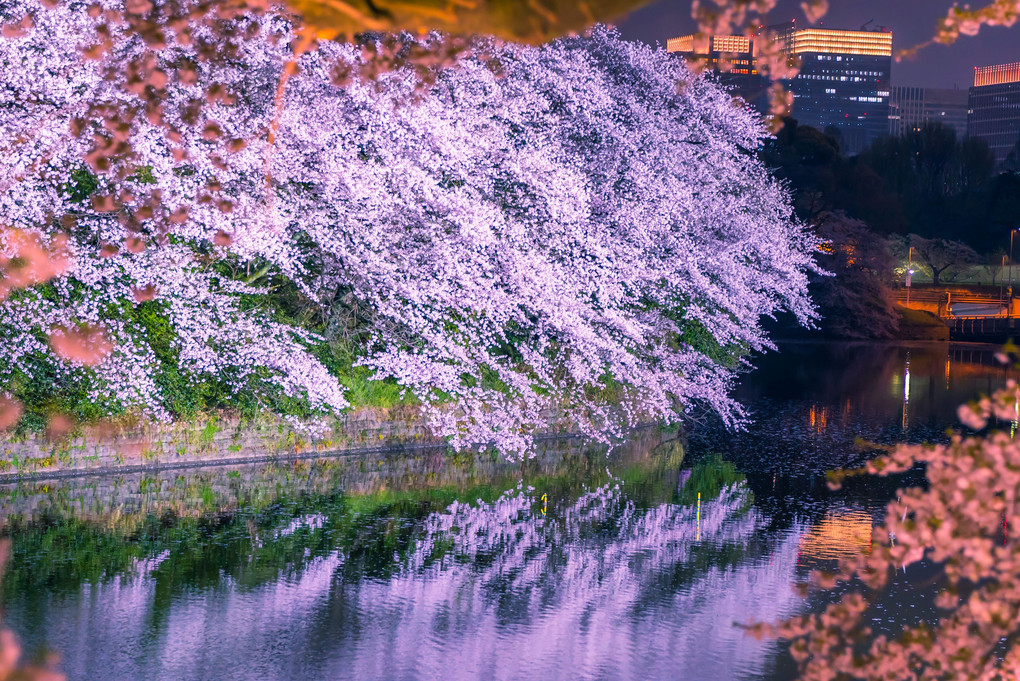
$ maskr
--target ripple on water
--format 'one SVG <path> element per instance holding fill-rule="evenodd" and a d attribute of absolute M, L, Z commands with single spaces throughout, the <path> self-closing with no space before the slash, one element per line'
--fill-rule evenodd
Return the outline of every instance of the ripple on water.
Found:
<path fill-rule="evenodd" d="M 857 480 L 836 493 L 826 489 L 824 471 L 858 464 L 871 454 L 860 440 L 884 443 L 941 439 L 958 403 L 1003 377 L 982 353 L 965 354 L 948 347 L 824 346 L 801 344 L 762 360 L 762 369 L 746 377 L 737 394 L 755 418 L 745 432 L 731 433 L 710 420 L 692 430 L 685 457 L 677 447 L 661 452 L 655 435 L 643 431 L 612 456 L 580 451 L 577 444 L 547 452 L 523 469 L 484 462 L 418 461 L 414 480 L 396 461 L 374 461 L 369 475 L 333 464 L 275 478 L 263 468 L 224 480 L 208 470 L 146 480 L 126 475 L 109 493 L 68 480 L 47 489 L 12 487 L 0 507 L 25 514 L 23 521 L 11 522 L 14 548 L 2 594 L 6 622 L 33 648 L 44 641 L 62 653 L 70 680 L 159 679 L 370 679 L 383 681 L 561 679 L 582 680 L 777 679 L 775 645 L 747 637 L 734 623 L 781 619 L 808 607 L 791 587 L 811 569 L 863 548 L 896 483 Z M 888 627 L 919 614 L 915 593 L 926 582 L 922 564 L 895 578 L 889 599 L 876 604 L 875 623 Z M 190 487 L 215 489 L 227 495 L 220 511 L 187 507 Z M 98 512 L 78 513 L 73 500 L 87 497 Z M 120 493 L 151 511 L 131 513 Z M 250 473 L 251 487 L 238 486 Z"/>

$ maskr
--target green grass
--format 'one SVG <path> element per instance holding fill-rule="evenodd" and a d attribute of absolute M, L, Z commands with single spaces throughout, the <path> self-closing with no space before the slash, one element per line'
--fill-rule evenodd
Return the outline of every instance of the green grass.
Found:
<path fill-rule="evenodd" d="M 901 307 L 898 309 L 901 319 L 901 325 L 914 326 L 928 326 L 935 327 L 942 326 L 947 326 L 939 317 L 932 313 L 927 311 Z"/>
<path fill-rule="evenodd" d="M 347 397 L 353 408 L 376 408 L 387 409 L 401 405 L 411 405 L 420 403 L 409 391 L 405 395 L 401 395 L 402 387 L 392 379 L 374 380 L 370 378 L 370 371 L 364 367 L 350 367 L 347 371 L 339 374 L 340 383 L 347 389 Z"/>
<path fill-rule="evenodd" d="M 898 311 L 900 315 L 900 338 L 914 340 L 949 340 L 949 329 L 945 322 L 930 312 L 900 307 Z"/>

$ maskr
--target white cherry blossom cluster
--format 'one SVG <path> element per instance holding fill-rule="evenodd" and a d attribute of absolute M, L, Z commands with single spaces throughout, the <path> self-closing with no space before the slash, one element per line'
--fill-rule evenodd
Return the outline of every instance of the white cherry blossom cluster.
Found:
<path fill-rule="evenodd" d="M 817 241 L 793 216 L 786 190 L 754 156 L 766 129 L 716 85 L 691 73 L 667 53 L 624 41 L 607 29 L 537 47 L 488 44 L 423 90 L 413 72 L 396 70 L 368 82 L 333 82 L 365 56 L 353 45 L 320 42 L 315 50 L 294 56 L 288 22 L 272 15 L 237 20 L 240 50 L 220 59 L 192 59 L 205 29 L 196 27 L 187 46 L 177 43 L 169 26 L 163 48 L 123 34 L 97 62 L 82 61 L 76 47 L 94 39 L 88 7 L 67 2 L 51 9 L 32 0 L 4 4 L 8 22 L 30 13 L 33 26 L 1 39 L 3 140 L 17 141 L 19 151 L 0 159 L 6 223 L 53 233 L 63 216 L 73 215 L 72 240 L 77 259 L 48 309 L 18 320 L 23 338 L 0 351 L 11 354 L 47 323 L 102 323 L 121 347 L 97 370 L 113 400 L 163 415 L 144 335 L 117 319 L 115 308 L 135 304 L 142 289 L 164 304 L 177 337 L 181 371 L 219 377 L 240 391 L 268 382 L 327 411 L 347 407 L 342 386 L 308 350 L 319 338 L 240 303 L 261 290 L 216 274 L 217 261 L 289 278 L 314 303 L 328 309 L 355 303 L 370 312 L 369 340 L 359 361 L 379 379 L 393 379 L 420 398 L 434 431 L 458 446 L 490 442 L 506 452 L 528 453 L 534 432 L 561 416 L 592 437 L 608 439 L 642 419 L 676 421 L 694 405 L 705 404 L 736 424 L 741 411 L 728 392 L 742 355 L 771 346 L 760 320 L 786 310 L 806 324 L 815 316 L 805 289 Z M 79 136 L 67 132 L 80 111 L 151 106 L 111 64 L 151 58 L 168 77 L 161 108 L 119 126 L 78 119 Z M 62 183 L 82 164 L 85 135 L 125 139 L 130 150 L 92 169 L 99 181 L 91 203 L 72 203 Z M 14 72 L 32 59 L 34 77 Z"/>

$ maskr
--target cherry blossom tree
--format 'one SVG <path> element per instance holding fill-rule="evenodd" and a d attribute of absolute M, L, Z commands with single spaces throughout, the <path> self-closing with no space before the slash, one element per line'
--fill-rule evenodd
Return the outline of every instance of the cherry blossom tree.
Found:
<path fill-rule="evenodd" d="M 980 261 L 980 256 L 969 246 L 961 242 L 940 238 L 924 238 L 913 233 L 905 237 L 891 237 L 890 245 L 897 259 L 903 261 L 908 259 L 908 251 L 912 246 L 914 255 L 920 266 L 928 270 L 934 285 L 953 280 L 966 270 Z"/>
<path fill-rule="evenodd" d="M 819 259 L 823 267 L 836 276 L 817 276 L 813 282 L 815 298 L 823 317 L 822 327 L 842 337 L 853 338 L 893 338 L 899 326 L 899 316 L 894 305 L 892 290 L 894 262 L 886 240 L 870 231 L 865 223 L 851 218 L 841 211 L 823 213 L 818 219 L 818 234 L 829 243 L 822 246 L 823 255 Z"/>
<path fill-rule="evenodd" d="M 539 48 L 481 43 L 457 68 L 441 70 L 433 87 L 422 93 L 412 67 L 337 86 L 335 77 L 366 59 L 351 45 L 321 42 L 317 51 L 297 55 L 289 21 L 275 16 L 236 19 L 237 49 L 228 58 L 200 61 L 193 48 L 170 41 L 159 49 L 126 31 L 94 62 L 81 62 L 71 46 L 92 40 L 102 24 L 83 7 L 26 2 L 8 11 L 33 17 L 31 25 L 2 40 L 7 71 L 31 62 L 39 77 L 19 77 L 7 95 L 8 139 L 23 139 L 16 153 L 5 159 L 7 221 L 48 240 L 66 229 L 75 258 L 73 267 L 51 287 L 28 289 L 6 302 L 2 313 L 13 341 L 4 347 L 6 366 L 28 372 L 43 364 L 94 381 L 95 398 L 165 417 L 146 334 L 123 310 L 156 303 L 174 330 L 175 367 L 189 376 L 213 376 L 235 390 L 273 390 L 306 400 L 312 408 L 336 411 L 347 406 L 341 385 L 307 349 L 320 339 L 243 303 L 261 292 L 254 276 L 230 277 L 224 269 L 289 278 L 311 300 L 328 308 L 356 301 L 371 311 L 372 322 L 361 360 L 380 379 L 390 377 L 420 398 L 436 431 L 459 445 L 492 441 L 505 451 L 527 452 L 532 434 L 558 412 L 593 437 L 608 438 L 641 419 L 676 420 L 693 403 L 706 403 L 734 423 L 740 410 L 726 394 L 741 354 L 770 346 L 758 320 L 786 308 L 807 324 L 814 315 L 804 289 L 816 241 L 792 216 L 787 194 L 754 157 L 764 128 L 717 87 L 659 51 L 627 43 L 604 29 Z M 139 115 L 117 126 L 79 116 L 106 107 L 145 111 L 147 86 L 111 67 L 135 58 L 169 73 L 159 116 Z M 98 326 L 110 341 L 109 355 L 93 369 L 61 356 L 39 336 Z M 69 125 L 129 145 L 131 152 L 78 173 L 91 143 L 65 133 Z M 194 97 L 213 92 L 213 103 L 196 114 Z M 280 76 L 296 61 L 295 73 L 279 93 Z"/>
<path fill-rule="evenodd" d="M 381 336 L 365 363 L 407 386 L 427 401 L 453 396 L 464 413 L 434 412 L 446 430 L 519 448 L 518 432 L 540 426 L 550 408 L 565 407 L 573 420 L 609 434 L 640 417 L 670 419 L 692 401 L 704 400 L 728 417 L 737 414 L 725 391 L 732 373 L 709 355 L 718 348 L 761 349 L 769 344 L 757 324 L 760 317 L 788 307 L 804 322 L 812 316 L 802 290 L 814 240 L 792 222 L 785 194 L 749 154 L 764 133 L 756 121 L 733 108 L 724 94 L 652 50 L 624 43 L 613 34 L 599 30 L 590 38 L 564 40 L 542 49 L 513 48 L 497 52 L 502 78 L 483 62 L 467 61 L 443 74 L 422 103 L 393 109 L 393 103 L 414 97 L 414 80 L 401 72 L 339 92 L 310 77 L 326 50 L 306 60 L 281 120 L 273 179 L 313 184 L 311 196 L 291 192 L 279 197 L 280 222 L 300 214 L 297 231 L 310 237 L 323 253 L 328 296 L 347 291 L 366 301 L 394 333 L 390 341 Z M 588 394 L 610 378 L 623 382 L 624 420 Z M 676 340 L 697 327 L 710 334 L 710 348 Z M 350 234 L 369 229 L 368 248 Z M 351 51 L 337 47 L 336 58 L 350 59 Z M 682 94 L 675 93 L 678 79 L 690 83 Z M 401 225 L 381 233 L 381 224 Z M 339 118 L 355 125 L 330 125 Z"/>

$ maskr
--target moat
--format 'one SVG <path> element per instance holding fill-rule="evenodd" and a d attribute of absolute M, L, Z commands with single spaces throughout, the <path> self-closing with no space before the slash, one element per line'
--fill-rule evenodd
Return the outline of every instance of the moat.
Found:
<path fill-rule="evenodd" d="M 859 479 L 834 493 L 825 484 L 825 470 L 860 464 L 877 444 L 944 440 L 959 403 L 997 388 L 1010 374 L 995 361 L 992 346 L 829 344 L 785 344 L 743 379 L 736 393 L 752 420 L 744 432 L 727 432 L 709 416 L 698 418 L 687 435 L 647 428 L 611 451 L 570 440 L 546 441 L 536 459 L 515 465 L 488 453 L 451 453 L 435 450 L 257 466 L 221 466 L 174 472 L 27 482 L 0 486 L 0 523 L 12 546 L 2 586 L 3 619 L 30 652 L 56 652 L 69 679 L 381 679 L 789 679 L 789 661 L 775 642 L 753 640 L 734 624 L 782 618 L 815 606 L 791 588 L 811 570 L 869 546 L 871 531 L 900 481 Z"/>

